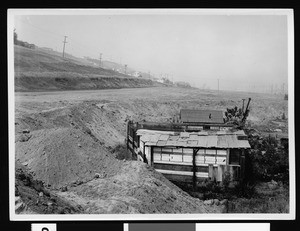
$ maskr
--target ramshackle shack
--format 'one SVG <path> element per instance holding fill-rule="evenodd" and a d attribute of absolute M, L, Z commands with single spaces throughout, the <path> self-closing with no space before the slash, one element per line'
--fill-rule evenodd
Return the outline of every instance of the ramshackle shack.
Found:
<path fill-rule="evenodd" d="M 243 130 L 239 130 L 230 125 L 225 124 L 219 117 L 219 121 L 206 122 L 194 120 L 190 122 L 185 121 L 180 123 L 169 124 L 144 122 L 140 123 L 134 123 L 130 121 L 128 124 L 127 143 L 127 148 L 137 155 L 138 159 L 147 163 L 163 174 L 169 179 L 173 181 L 190 182 L 194 184 L 198 181 L 207 179 L 222 182 L 227 173 L 231 181 L 236 181 L 242 179 L 244 175 L 245 155 L 245 150 L 251 147 Z M 213 117 L 212 113 L 206 113 L 209 117 Z"/>

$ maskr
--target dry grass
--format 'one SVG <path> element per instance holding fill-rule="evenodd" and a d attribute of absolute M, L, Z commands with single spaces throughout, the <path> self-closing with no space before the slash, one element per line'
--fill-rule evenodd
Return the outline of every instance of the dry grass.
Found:
<path fill-rule="evenodd" d="M 275 189 L 269 189 L 266 183 L 262 183 L 256 187 L 256 195 L 252 198 L 249 199 L 245 198 L 240 198 L 234 199 L 230 201 L 228 209 L 228 213 L 289 213 L 289 190 L 287 186 L 280 186 Z"/>

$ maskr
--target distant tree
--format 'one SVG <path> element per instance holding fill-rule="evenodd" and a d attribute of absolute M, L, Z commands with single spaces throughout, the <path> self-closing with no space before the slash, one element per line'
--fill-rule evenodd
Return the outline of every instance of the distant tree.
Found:
<path fill-rule="evenodd" d="M 249 115 L 249 105 L 251 98 L 249 98 L 249 100 L 245 110 L 243 112 L 243 109 L 236 106 L 232 108 L 227 108 L 227 110 L 225 112 L 225 123 L 235 125 L 237 128 L 242 129 L 244 128 L 246 121 L 246 120 Z"/>
<path fill-rule="evenodd" d="M 189 83 L 181 81 L 182 82 L 176 82 L 176 86 L 179 87 L 187 88 L 191 88 L 191 85 Z"/>
<path fill-rule="evenodd" d="M 227 111 L 225 111 L 225 118 L 226 116 L 225 121 L 227 123 L 231 123 L 236 125 L 240 125 L 241 121 L 242 121 L 243 115 L 244 114 L 241 108 L 239 108 L 236 106 L 233 108 L 227 108 Z"/>
<path fill-rule="evenodd" d="M 163 82 L 163 83 L 171 85 L 174 83 L 167 78 L 165 77 L 162 78 Z"/>
<path fill-rule="evenodd" d="M 17 44 L 18 42 L 18 36 L 16 32 L 16 29 L 14 29 L 14 44 Z"/>

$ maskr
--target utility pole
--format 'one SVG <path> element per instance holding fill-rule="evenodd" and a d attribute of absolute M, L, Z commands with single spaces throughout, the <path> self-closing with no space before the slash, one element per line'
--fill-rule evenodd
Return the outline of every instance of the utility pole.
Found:
<path fill-rule="evenodd" d="M 244 113 L 244 103 L 245 99 L 242 99 L 243 103 L 242 106 L 242 113 Z"/>
<path fill-rule="evenodd" d="M 218 94 L 219 92 L 219 78 L 218 80 Z"/>
<path fill-rule="evenodd" d="M 127 64 L 125 64 L 125 76 L 127 73 Z"/>
<path fill-rule="evenodd" d="M 63 47 L 63 59 L 65 56 L 65 44 L 67 43 L 66 40 L 67 36 L 64 36 L 64 39 L 63 44 L 64 42 Z"/>
<path fill-rule="evenodd" d="M 102 67 L 102 53 L 100 53 L 100 58 L 99 56 L 100 62 L 100 67 Z"/>

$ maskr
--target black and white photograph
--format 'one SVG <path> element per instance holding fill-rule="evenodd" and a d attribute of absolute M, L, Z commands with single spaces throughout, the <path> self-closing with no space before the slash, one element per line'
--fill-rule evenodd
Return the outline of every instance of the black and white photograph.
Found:
<path fill-rule="evenodd" d="M 294 27 L 293 9 L 95 9 L 9 9 L 8 14 L 8 33 L 9 147 L 9 174 L 10 220 L 140 220 L 281 219 L 286 220 L 295 219 L 295 158 L 294 117 Z"/>

